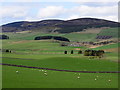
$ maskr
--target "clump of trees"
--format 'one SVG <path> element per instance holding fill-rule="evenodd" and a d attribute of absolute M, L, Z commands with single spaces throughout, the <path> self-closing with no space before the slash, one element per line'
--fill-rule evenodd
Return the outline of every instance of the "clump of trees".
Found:
<path fill-rule="evenodd" d="M 84 52 L 84 56 L 98 56 L 99 58 L 103 57 L 104 52 L 105 54 L 104 50 L 85 50 Z"/>
<path fill-rule="evenodd" d="M 65 41 L 70 42 L 70 40 L 64 37 L 58 36 L 38 36 L 33 39 L 35 40 L 41 40 L 52 39 L 61 41 Z"/>
<path fill-rule="evenodd" d="M 6 35 L 0 35 L 0 39 L 8 39 L 10 38 Z"/>

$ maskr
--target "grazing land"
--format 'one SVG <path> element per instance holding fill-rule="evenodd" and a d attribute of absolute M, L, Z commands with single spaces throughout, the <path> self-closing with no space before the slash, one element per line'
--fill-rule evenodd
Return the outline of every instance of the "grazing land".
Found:
<path fill-rule="evenodd" d="M 118 72 L 118 68 L 119 64 L 118 59 L 118 54 L 117 49 L 119 48 L 118 43 L 119 42 L 106 45 L 95 48 L 92 49 L 97 50 L 102 50 L 106 51 L 102 58 L 95 57 L 91 58 L 93 56 L 84 56 L 84 54 L 78 54 L 78 51 L 81 50 L 84 52 L 88 47 L 80 45 L 79 47 L 75 46 L 61 46 L 61 43 L 66 43 L 64 42 L 53 40 L 35 40 L 33 39 L 37 36 L 44 36 L 48 35 L 55 36 L 62 36 L 67 38 L 72 42 L 77 42 L 84 41 L 88 42 L 91 41 L 96 42 L 96 36 L 99 35 L 108 35 L 108 34 L 104 32 L 108 32 L 110 30 L 111 35 L 113 35 L 112 39 L 117 38 L 114 34 L 117 34 L 116 28 L 113 28 L 109 29 L 105 29 L 95 33 L 75 33 L 67 33 L 62 34 L 56 33 L 51 33 L 29 32 L 14 33 L 12 32 L 6 33 L 2 33 L 4 34 L 10 37 L 8 38 L 10 39 L 2 40 L 2 49 L 5 50 L 11 50 L 11 52 L 7 52 L 3 51 L 2 54 L 2 63 L 4 64 L 19 65 L 27 66 L 26 67 L 22 67 L 12 66 L 2 65 L 3 74 L 3 88 L 118 88 L 118 73 L 97 73 L 97 72 L 101 71 L 108 72 Z M 26 68 L 28 67 L 39 67 L 44 69 L 30 68 Z M 64 53 L 65 49 L 69 53 L 65 54 Z M 47 70 L 43 68 L 53 69 L 54 70 Z M 75 71 L 73 72 L 67 72 L 66 70 Z M 61 70 L 63 71 L 55 71 L 54 69 Z M 74 54 L 71 54 L 71 50 L 73 50 Z M 83 72 L 76 72 L 78 71 L 85 71 Z M 90 71 L 89 74 L 85 72 Z M 92 71 L 95 71 L 96 73 L 92 73 Z"/>

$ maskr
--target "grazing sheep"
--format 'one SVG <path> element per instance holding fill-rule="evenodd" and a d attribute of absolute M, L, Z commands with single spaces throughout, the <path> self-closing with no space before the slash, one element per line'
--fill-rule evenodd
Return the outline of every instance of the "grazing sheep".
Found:
<path fill-rule="evenodd" d="M 97 80 L 95 77 L 95 82 Z"/>
<path fill-rule="evenodd" d="M 19 71 L 16 71 L 16 73 L 19 73 Z"/>
<path fill-rule="evenodd" d="M 79 79 L 81 77 L 78 76 L 77 78 Z"/>
<path fill-rule="evenodd" d="M 110 82 L 111 82 L 111 80 L 107 80 Z"/>
<path fill-rule="evenodd" d="M 43 71 L 46 73 L 48 71 Z"/>
<path fill-rule="evenodd" d="M 47 73 L 45 73 L 43 74 L 47 76 Z"/>

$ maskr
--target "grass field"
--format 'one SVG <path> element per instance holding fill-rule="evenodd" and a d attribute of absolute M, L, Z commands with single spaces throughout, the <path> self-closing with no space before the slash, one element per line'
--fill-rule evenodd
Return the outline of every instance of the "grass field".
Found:
<path fill-rule="evenodd" d="M 58 36 L 62 36 L 67 38 L 71 40 L 72 41 L 84 41 L 82 40 L 87 41 L 91 41 L 95 40 L 95 38 L 97 34 L 95 33 L 91 34 L 87 33 L 82 34 L 84 33 L 74 33 L 62 34 L 58 34 L 50 33 L 52 34 L 45 33 L 36 32 L 32 33 L 3 33 L 9 36 L 11 38 L 9 39 L 16 40 L 16 39 L 23 40 L 35 40 L 33 39 L 37 36 L 51 35 Z"/>
<path fill-rule="evenodd" d="M 27 88 L 25 87 L 34 88 L 65 88 L 95 88 L 95 87 L 99 88 L 103 87 L 104 88 L 114 88 L 118 87 L 118 83 L 117 82 L 118 78 L 117 74 L 94 74 L 90 73 L 84 74 L 86 73 L 80 73 L 80 76 L 79 73 L 65 72 L 51 71 L 47 71 L 48 75 L 49 76 L 45 76 L 43 72 L 36 69 L 32 69 L 22 68 L 15 67 L 3 66 L 3 87 L 8 88 Z M 16 70 L 20 71 L 19 72 L 17 75 Z M 79 79 L 76 77 L 80 77 Z M 108 81 L 111 80 L 111 82 Z M 96 78 L 97 80 L 94 79 Z M 8 75 L 9 73 L 9 77 Z"/>
<path fill-rule="evenodd" d="M 95 30 L 90 31 L 93 32 L 93 33 L 87 32 L 89 33 L 70 33 L 66 34 L 68 33 L 64 34 L 46 33 L 37 32 L 27 33 L 2 33 L 7 35 L 11 38 L 10 39 L 14 40 L 18 39 L 23 40 L 34 40 L 35 37 L 38 36 L 50 35 L 61 36 L 65 37 L 71 40 L 72 41 L 95 41 L 95 39 L 97 35 L 104 36 L 113 36 L 113 38 L 117 38 L 118 36 L 118 28 L 112 28 L 108 29 L 104 29 L 97 33 L 95 33 L 94 34 Z"/>
<path fill-rule="evenodd" d="M 98 47 L 95 49 L 107 49 L 114 48 L 118 48 L 118 47 L 120 43 L 116 43 L 114 44 L 106 45 L 104 46 Z"/>
<path fill-rule="evenodd" d="M 109 28 L 111 29 L 106 29 L 102 30 L 99 34 L 101 36 L 113 36 L 115 38 L 119 37 L 118 36 L 118 28 Z"/>
<path fill-rule="evenodd" d="M 70 57 L 62 55 L 61 56 L 59 55 L 51 57 L 50 55 L 46 55 L 45 59 L 42 55 L 41 57 L 43 57 L 42 59 L 38 58 L 40 59 L 27 60 L 22 58 L 23 59 L 18 58 L 20 59 L 8 58 L 3 58 L 3 63 L 14 64 L 18 65 L 33 66 L 39 67 L 50 68 L 59 69 L 66 70 L 70 70 L 85 71 L 83 70 L 92 71 L 117 71 L 118 67 L 118 64 L 115 62 L 110 62 L 103 60 L 105 59 L 99 60 L 96 59 L 92 60 L 88 60 L 87 58 L 75 57 L 75 56 L 74 54 L 72 58 L 72 56 Z M 37 58 L 37 55 L 36 56 Z"/>
<path fill-rule="evenodd" d="M 6 34 L 10 36 L 10 40 L 3 40 L 2 48 L 4 49 L 8 49 L 12 50 L 12 53 L 8 53 L 4 52 L 2 54 L 2 63 L 29 66 L 36 67 L 49 68 L 63 70 L 84 71 L 118 71 L 118 54 L 117 50 L 116 52 L 110 51 L 112 52 L 106 52 L 103 58 L 99 59 L 99 58 L 90 59 L 89 57 L 85 56 L 82 54 L 78 54 L 78 51 L 75 49 L 78 48 L 84 50 L 88 48 L 82 46 L 80 47 L 67 47 L 69 46 L 64 47 L 60 46 L 60 44 L 51 40 L 43 41 L 35 41 L 32 39 L 36 36 L 41 35 L 52 35 L 54 34 L 26 33 L 18 33 L 14 34 L 12 33 L 8 33 Z M 58 71 L 46 70 L 42 71 L 41 69 L 28 68 L 11 66 L 6 66 L 2 65 L 2 70 L 3 80 L 2 87 L 5 88 L 118 88 L 118 73 L 86 73 L 72 72 Z M 72 33 L 68 34 L 56 34 L 54 35 L 62 36 L 66 37 L 73 41 L 77 41 L 81 40 L 92 41 L 96 35 L 96 33 L 92 34 L 91 35 L 87 33 L 83 34 L 77 33 Z M 104 50 L 109 49 L 113 49 L 118 48 L 118 44 L 110 44 L 112 45 L 107 45 L 100 47 L 94 48 L 97 49 L 102 49 Z M 64 55 L 64 50 L 68 50 L 68 54 Z M 74 54 L 70 54 L 70 50 L 74 50 Z M 47 75 L 43 74 L 47 72 Z M 18 73 L 15 71 L 19 71 Z"/>

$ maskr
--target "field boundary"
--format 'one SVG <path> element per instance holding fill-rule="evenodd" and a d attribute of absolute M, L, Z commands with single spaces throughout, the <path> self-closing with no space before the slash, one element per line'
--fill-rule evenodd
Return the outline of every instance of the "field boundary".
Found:
<path fill-rule="evenodd" d="M 66 70 L 54 69 L 48 68 L 36 67 L 28 66 L 20 65 L 10 64 L 0 63 L 0 65 L 12 66 L 19 67 L 29 68 L 40 69 L 49 70 L 56 71 L 60 71 L 69 72 L 73 72 L 86 73 L 120 73 L 120 71 L 80 71 Z"/>
<path fill-rule="evenodd" d="M 24 60 L 36 60 L 38 59 L 34 59 L 24 58 L 19 58 L 7 57 L 0 57 L 1 58 L 13 59 L 17 59 Z"/>

